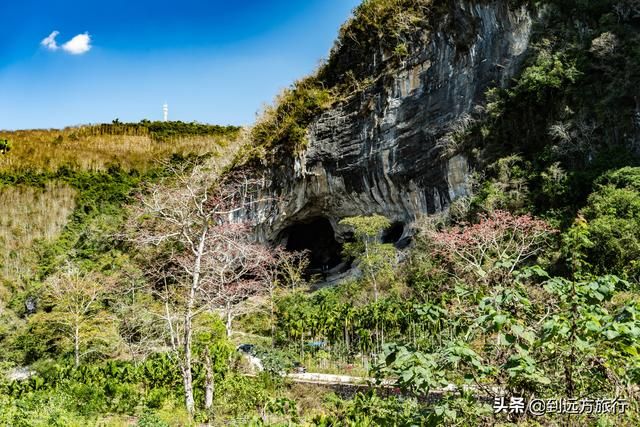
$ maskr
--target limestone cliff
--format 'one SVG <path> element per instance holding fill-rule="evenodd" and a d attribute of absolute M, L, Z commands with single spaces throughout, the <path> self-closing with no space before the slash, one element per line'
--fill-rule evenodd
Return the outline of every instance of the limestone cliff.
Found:
<path fill-rule="evenodd" d="M 465 155 L 443 149 L 454 129 L 467 119 L 483 101 L 483 96 L 488 87 L 506 85 L 518 70 L 528 47 L 533 20 L 526 7 L 510 8 L 508 0 L 488 1 L 457 1 L 430 32 L 418 35 L 408 55 L 392 67 L 382 67 L 379 75 L 372 76 L 371 84 L 316 117 L 307 128 L 307 147 L 294 156 L 264 170 L 265 182 L 264 191 L 275 200 L 254 205 L 249 215 L 257 220 L 260 237 L 272 241 L 287 241 L 294 225 L 308 223 L 324 218 L 330 223 L 339 242 L 344 235 L 337 222 L 346 216 L 381 214 L 397 223 L 392 240 L 397 240 L 411 232 L 406 226 L 420 214 L 442 211 L 455 199 L 469 194 L 469 166 Z M 355 58 L 359 61 L 387 61 L 390 54 L 381 49 L 370 58 Z"/>

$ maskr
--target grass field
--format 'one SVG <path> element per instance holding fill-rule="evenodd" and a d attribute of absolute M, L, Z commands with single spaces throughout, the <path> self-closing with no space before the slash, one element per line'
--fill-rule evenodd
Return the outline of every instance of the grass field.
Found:
<path fill-rule="evenodd" d="M 0 155 L 0 172 L 14 172 L 22 170 L 45 171 L 54 171 L 63 166 L 90 171 L 102 171 L 115 164 L 126 170 L 134 169 L 143 171 L 149 168 L 157 160 L 174 156 L 202 155 L 218 152 L 238 137 L 239 129 L 227 129 L 207 135 L 179 134 L 160 139 L 141 128 L 132 128 L 122 127 L 114 132 L 112 127 L 102 129 L 96 126 L 83 126 L 56 130 L 0 131 L 0 139 L 10 140 L 11 146 L 10 152 Z"/>

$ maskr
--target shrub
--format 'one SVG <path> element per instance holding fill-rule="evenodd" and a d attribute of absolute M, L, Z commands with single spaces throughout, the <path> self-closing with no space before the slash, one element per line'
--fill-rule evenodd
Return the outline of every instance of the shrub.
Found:
<path fill-rule="evenodd" d="M 576 67 L 575 63 L 559 53 L 553 53 L 543 48 L 539 53 L 534 64 L 526 68 L 523 72 L 514 89 L 517 92 L 527 93 L 535 96 L 538 100 L 542 100 L 551 91 L 561 89 L 566 83 L 575 83 L 581 74 Z"/>
<path fill-rule="evenodd" d="M 620 274 L 626 278 L 640 281 L 640 168 L 627 167 L 606 174 L 597 180 L 597 190 L 590 195 L 586 207 L 580 212 L 586 221 L 586 238 L 592 243 L 585 249 L 587 266 L 587 270 L 599 274 L 613 273 Z"/>

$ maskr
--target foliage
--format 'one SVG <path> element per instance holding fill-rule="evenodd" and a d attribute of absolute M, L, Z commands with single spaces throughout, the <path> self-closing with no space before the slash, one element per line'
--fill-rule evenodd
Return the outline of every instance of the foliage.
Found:
<path fill-rule="evenodd" d="M 415 400 L 407 400 L 396 398 L 384 398 L 374 393 L 363 394 L 359 393 L 351 400 L 345 402 L 338 400 L 331 402 L 335 408 L 330 408 L 329 414 L 317 416 L 312 420 L 312 425 L 326 427 L 337 425 L 354 426 L 374 426 L 379 425 L 412 426 L 425 421 L 423 412 Z"/>
<path fill-rule="evenodd" d="M 545 49 L 541 49 L 536 58 L 536 62 L 524 70 L 513 90 L 517 92 L 530 94 L 539 100 L 543 100 L 549 96 L 548 92 L 560 89 L 567 84 L 574 84 L 581 73 L 576 68 L 575 64 L 568 61 L 559 54 L 553 54 Z"/>
<path fill-rule="evenodd" d="M 530 204 L 529 194 L 527 169 L 530 167 L 520 155 L 512 155 L 497 160 L 489 169 L 495 177 L 484 182 L 475 197 L 471 203 L 474 211 L 478 211 L 491 212 L 495 210 L 522 211 L 526 211 Z"/>
<path fill-rule="evenodd" d="M 269 152 L 269 160 L 282 161 L 282 155 L 286 158 L 303 151 L 306 146 L 306 129 L 313 119 L 332 104 L 332 94 L 319 84 L 315 78 L 311 77 L 297 82 L 290 88 L 284 90 L 277 98 L 274 106 L 268 106 L 253 127 L 250 136 L 250 142 L 242 148 L 235 161 L 236 165 L 248 164 L 260 160 L 265 160 L 265 153 Z"/>
<path fill-rule="evenodd" d="M 393 344 L 387 344 L 384 349 L 384 361 L 376 369 L 375 374 L 378 378 L 391 377 L 397 378 L 396 383 L 401 389 L 413 395 L 417 395 L 428 396 L 429 392 L 446 386 L 445 373 L 442 369 L 436 355 L 417 351 L 409 351 L 406 347 Z"/>
<path fill-rule="evenodd" d="M 101 347 L 109 347 L 117 335 L 113 329 L 108 327 L 113 325 L 113 321 L 107 311 L 100 309 L 109 293 L 109 287 L 90 275 L 84 275 L 69 265 L 66 271 L 59 275 L 51 276 L 48 281 L 45 292 L 46 303 L 51 305 L 51 310 L 40 314 L 36 319 L 41 322 L 50 322 L 56 326 L 51 331 L 59 330 L 56 335 L 64 337 L 70 341 L 74 357 L 74 366 L 78 367 L 82 356 L 91 353 L 102 353 Z"/>
<path fill-rule="evenodd" d="M 637 18 L 632 17 L 630 2 L 615 0 L 589 1 L 574 0 L 566 1 L 544 0 L 535 4 L 543 19 L 536 22 L 522 70 L 509 88 L 492 88 L 488 91 L 486 108 L 474 117 L 476 123 L 464 142 L 475 149 L 466 151 L 479 160 L 491 184 L 484 184 L 476 202 L 500 202 L 499 208 L 512 208 L 511 201 L 500 194 L 498 171 L 490 166 L 516 153 L 521 160 L 518 165 L 521 170 L 519 177 L 526 189 L 524 208 L 569 227 L 593 189 L 594 180 L 611 169 L 638 165 L 637 151 L 630 142 L 637 130 L 634 117 L 638 105 L 631 94 L 640 80 L 640 41 Z"/>
<path fill-rule="evenodd" d="M 368 77 L 380 74 L 385 68 L 394 65 L 411 53 L 418 42 L 423 42 L 432 26 L 430 19 L 437 20 L 437 14 L 433 13 L 432 1 L 400 0 L 365 0 L 353 10 L 353 17 L 342 26 L 337 40 L 326 63 L 319 71 L 318 76 L 328 87 L 342 86 L 342 91 L 353 90 L 354 84 L 348 80 L 363 81 Z M 356 58 L 373 58 L 377 59 L 373 61 L 357 61 Z M 386 55 L 390 58 L 386 64 L 383 59 Z"/>
<path fill-rule="evenodd" d="M 382 233 L 391 226 L 391 222 L 386 218 L 379 215 L 364 217 L 352 217 L 341 220 L 340 224 L 352 228 L 356 242 L 347 242 L 344 246 L 344 254 L 348 257 L 356 259 L 359 267 L 362 271 L 366 278 L 365 280 L 373 286 L 374 296 L 374 300 L 378 301 L 379 287 L 379 281 L 382 284 L 391 282 L 393 278 L 393 272 L 395 261 L 395 247 L 391 244 L 378 242 Z"/>
<path fill-rule="evenodd" d="M 637 381 L 638 352 L 636 336 L 640 331 L 636 302 L 615 301 L 615 295 L 623 295 L 629 284 L 611 275 L 575 282 L 560 278 L 545 279 L 543 296 L 531 284 L 521 286 L 535 276 L 546 277 L 542 270 L 522 271 L 513 287 L 492 289 L 476 306 L 466 305 L 466 309 L 475 320 L 458 339 L 447 341 L 427 352 L 395 344 L 387 344 L 380 364 L 374 372 L 379 379 L 388 378 L 407 392 L 420 395 L 449 384 L 455 384 L 459 389 L 470 384 L 476 391 L 485 390 L 486 385 L 500 385 L 506 395 L 566 396 L 605 395 L 624 389 L 629 391 Z M 538 314 L 546 310 L 545 322 L 534 322 Z"/>
<path fill-rule="evenodd" d="M 544 221 L 534 218 L 529 215 L 515 216 L 505 211 L 498 210 L 486 215 L 482 215 L 476 224 L 465 224 L 441 231 L 431 232 L 431 238 L 436 246 L 435 252 L 449 262 L 452 266 L 452 270 L 462 279 L 466 273 L 470 273 L 484 283 L 494 283 L 503 281 L 505 275 L 509 276 L 527 260 L 533 258 L 544 250 L 553 231 Z"/>
<path fill-rule="evenodd" d="M 110 124 L 101 124 L 82 127 L 77 130 L 75 135 L 78 136 L 85 134 L 102 135 L 143 135 L 148 134 L 152 139 L 160 141 L 166 141 L 171 140 L 177 137 L 200 136 L 226 136 L 233 137 L 238 134 L 240 128 L 236 126 L 225 126 L 204 124 L 196 122 L 168 121 L 155 121 L 143 120 L 138 123 L 122 123 L 116 119 Z"/>
<path fill-rule="evenodd" d="M 179 409 L 178 397 L 181 380 L 175 361 L 165 355 L 155 355 L 141 364 L 113 361 L 95 365 L 83 365 L 79 370 L 67 365 L 45 365 L 39 375 L 25 382 L 15 382 L 0 390 L 0 425 L 82 425 L 93 424 L 106 414 L 119 414 L 140 415 L 139 425 L 184 425 L 189 422 L 183 410 Z M 216 394 L 216 405 L 221 409 L 217 412 L 221 418 L 231 416 L 235 418 L 246 415 L 255 409 L 255 404 L 267 405 L 269 400 L 266 396 L 266 382 L 231 375 L 224 377 Z M 199 366 L 195 378 L 198 383 L 204 380 Z"/>
<path fill-rule="evenodd" d="M 277 349 L 260 347 L 260 345 L 255 351 L 255 356 L 259 358 L 262 364 L 264 371 L 274 376 L 278 376 L 288 372 L 295 364 L 295 358 L 291 353 Z"/>
<path fill-rule="evenodd" d="M 598 187 L 611 186 L 621 189 L 628 188 L 636 191 L 640 191 L 640 168 L 636 167 L 625 167 L 620 169 L 607 172 L 609 173 L 604 174 L 597 179 L 595 183 Z"/>
<path fill-rule="evenodd" d="M 613 276 L 603 276 L 592 280 L 573 282 L 560 278 L 554 278 L 546 282 L 545 288 L 554 298 L 556 312 L 544 323 L 540 344 L 547 353 L 563 365 L 564 384 L 566 396 L 579 395 L 596 384 L 602 386 L 612 381 L 626 385 L 637 382 L 638 357 L 637 338 L 640 334 L 637 303 L 608 304 L 616 293 L 629 289 L 629 284 Z"/>
<path fill-rule="evenodd" d="M 277 313 L 276 336 L 280 344 L 290 343 L 302 353 L 312 351 L 304 344 L 311 341 L 319 342 L 327 341 L 329 351 L 335 356 L 342 356 L 357 353 L 370 354 L 378 352 L 386 341 L 406 339 L 419 346 L 426 345 L 444 332 L 444 323 L 450 314 L 440 306 L 391 296 L 380 299 L 376 302 L 362 303 L 340 289 L 326 289 L 309 296 L 297 293 L 281 298 L 277 305 Z"/>
<path fill-rule="evenodd" d="M 573 227 L 585 227 L 585 238 L 589 243 L 583 250 L 585 257 L 584 271 L 600 274 L 616 272 L 637 282 L 640 278 L 640 168 L 624 168 L 604 175 L 597 182 L 597 190 L 590 195 L 586 206 L 580 212 L 584 225 L 577 224 Z"/>

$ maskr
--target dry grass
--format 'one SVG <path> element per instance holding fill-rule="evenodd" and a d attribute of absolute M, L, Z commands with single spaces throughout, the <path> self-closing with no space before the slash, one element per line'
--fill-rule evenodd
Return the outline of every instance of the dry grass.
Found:
<path fill-rule="evenodd" d="M 238 148 L 247 139 L 244 132 L 234 139 L 210 136 L 182 138 L 168 142 L 157 142 L 146 136 L 124 135 L 103 136 L 99 135 L 89 136 L 74 140 L 65 137 L 70 131 L 35 131 L 0 133 L 0 138 L 9 137 L 14 142 L 9 154 L 0 155 L 0 172 L 12 173 L 22 168 L 29 168 L 41 171 L 51 171 L 63 165 L 72 165 L 83 170 L 100 171 L 115 163 L 126 169 L 134 168 L 141 171 L 154 165 L 157 160 L 175 153 L 184 154 L 214 154 L 209 162 L 217 174 L 235 155 Z M 37 240 L 53 241 L 63 229 L 75 206 L 76 189 L 50 181 L 44 188 L 25 186 L 0 186 L 0 281 L 13 286 L 24 284 L 32 275 L 37 262 L 33 248 Z M 64 135 L 61 142 L 54 141 L 58 135 Z"/>
<path fill-rule="evenodd" d="M 154 140 L 151 136 L 142 134 L 106 135 L 95 134 L 86 131 L 90 127 L 80 127 L 61 130 L 31 130 L 10 132 L 0 131 L 0 139 L 7 139 L 11 141 L 12 147 L 8 153 L 0 155 L 0 171 L 15 171 L 27 169 L 38 171 L 54 171 L 65 165 L 81 170 L 100 171 L 107 169 L 111 165 L 116 164 L 127 170 L 145 170 L 151 166 L 155 160 L 167 158 L 174 154 L 187 155 L 202 155 L 210 153 L 218 153 L 223 150 L 232 142 L 229 136 L 183 136 L 164 141 Z"/>
<path fill-rule="evenodd" d="M 33 273 L 33 268 L 35 261 L 32 248 L 35 241 L 41 239 L 49 241 L 54 239 L 61 232 L 74 208 L 76 191 L 69 186 L 50 183 L 44 188 L 21 186 L 0 188 L 0 280 L 8 281 L 13 284 L 27 280 Z"/>

